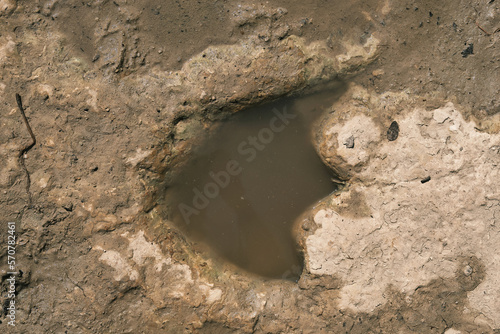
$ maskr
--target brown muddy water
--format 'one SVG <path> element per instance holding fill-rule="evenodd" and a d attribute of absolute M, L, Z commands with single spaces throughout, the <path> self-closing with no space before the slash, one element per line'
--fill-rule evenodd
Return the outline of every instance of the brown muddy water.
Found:
<path fill-rule="evenodd" d="M 332 174 L 317 155 L 310 137 L 312 122 L 339 96 L 334 92 L 326 92 L 303 98 L 287 99 L 246 110 L 224 121 L 213 136 L 201 147 L 167 191 L 170 210 L 170 218 L 192 238 L 211 247 L 216 253 L 245 270 L 269 278 L 297 279 L 302 269 L 302 260 L 291 232 L 294 221 L 309 207 L 336 189 L 331 180 Z"/>

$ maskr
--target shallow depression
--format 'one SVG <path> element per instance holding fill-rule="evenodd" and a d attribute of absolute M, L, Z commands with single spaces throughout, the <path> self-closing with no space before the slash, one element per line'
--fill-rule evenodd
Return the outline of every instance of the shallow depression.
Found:
<path fill-rule="evenodd" d="M 246 110 L 225 121 L 214 136 L 208 140 L 204 146 L 199 148 L 194 156 L 166 192 L 170 210 L 169 218 L 196 240 L 207 244 L 221 256 L 245 270 L 267 277 L 275 278 L 296 279 L 301 273 L 302 261 L 291 232 L 293 223 L 308 207 L 335 190 L 330 171 L 317 155 L 310 138 L 311 123 L 336 97 L 336 93 L 331 92 L 298 99 L 286 99 L 270 104 Z"/>

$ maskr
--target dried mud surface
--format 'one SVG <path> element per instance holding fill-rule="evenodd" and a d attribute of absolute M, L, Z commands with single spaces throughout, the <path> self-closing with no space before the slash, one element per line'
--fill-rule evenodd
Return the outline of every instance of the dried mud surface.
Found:
<path fill-rule="evenodd" d="M 0 331 L 16 333 L 490 333 L 500 332 L 499 291 L 499 182 L 499 73 L 500 4 L 495 1 L 353 1 L 340 4 L 321 0 L 303 2 L 274 0 L 264 3 L 218 1 L 213 4 L 194 1 L 57 1 L 0 0 L 0 206 L 2 213 L 0 237 L 1 301 L 3 306 Z M 305 213 L 297 225 L 297 240 L 304 253 L 306 266 L 298 282 L 259 279 L 224 262 L 184 237 L 160 206 L 163 192 L 192 149 L 213 130 L 212 123 L 242 109 L 284 96 L 307 93 L 341 80 L 349 88 L 316 128 L 316 145 L 321 158 L 347 183 L 343 190 L 325 199 L 313 211 Z M 16 269 L 23 273 L 16 280 L 16 327 L 8 325 L 7 222 L 16 222 Z M 30 138 L 16 105 L 15 94 L 20 94 L 38 143 L 20 158 Z M 395 119 L 400 127 L 398 139 L 387 142 L 386 131 Z"/>

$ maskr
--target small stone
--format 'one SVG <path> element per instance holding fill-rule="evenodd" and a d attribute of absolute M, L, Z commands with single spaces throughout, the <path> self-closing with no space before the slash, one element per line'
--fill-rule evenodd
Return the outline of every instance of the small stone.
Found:
<path fill-rule="evenodd" d="M 473 55 L 474 53 L 474 47 L 473 43 L 469 43 L 471 44 L 468 44 L 467 48 L 462 51 L 461 54 L 463 58 L 467 58 L 469 55 Z"/>
<path fill-rule="evenodd" d="M 464 272 L 463 270 L 465 276 L 470 276 L 473 272 L 473 268 L 469 265 L 468 265 L 464 268 Z"/>
<path fill-rule="evenodd" d="M 350 136 L 344 143 L 344 144 L 346 147 L 346 148 L 350 149 L 354 148 L 355 142 L 355 138 L 352 136 Z"/>
<path fill-rule="evenodd" d="M 393 121 L 390 126 L 387 132 L 387 138 L 389 141 L 393 141 L 397 139 L 399 135 L 399 126 L 397 122 L 395 121 Z"/>

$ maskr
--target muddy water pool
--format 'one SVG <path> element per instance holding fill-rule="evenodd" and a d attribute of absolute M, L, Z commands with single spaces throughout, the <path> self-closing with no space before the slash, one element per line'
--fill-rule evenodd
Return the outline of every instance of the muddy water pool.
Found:
<path fill-rule="evenodd" d="M 302 261 L 291 232 L 294 221 L 309 207 L 336 189 L 331 180 L 331 173 L 318 156 L 311 142 L 311 123 L 330 105 L 336 96 L 335 92 L 324 92 L 304 98 L 289 98 L 243 111 L 226 120 L 203 146 L 198 148 L 194 156 L 168 189 L 169 196 L 170 218 L 193 239 L 207 245 L 225 259 L 250 272 L 267 277 L 293 279 L 301 275 Z"/>

